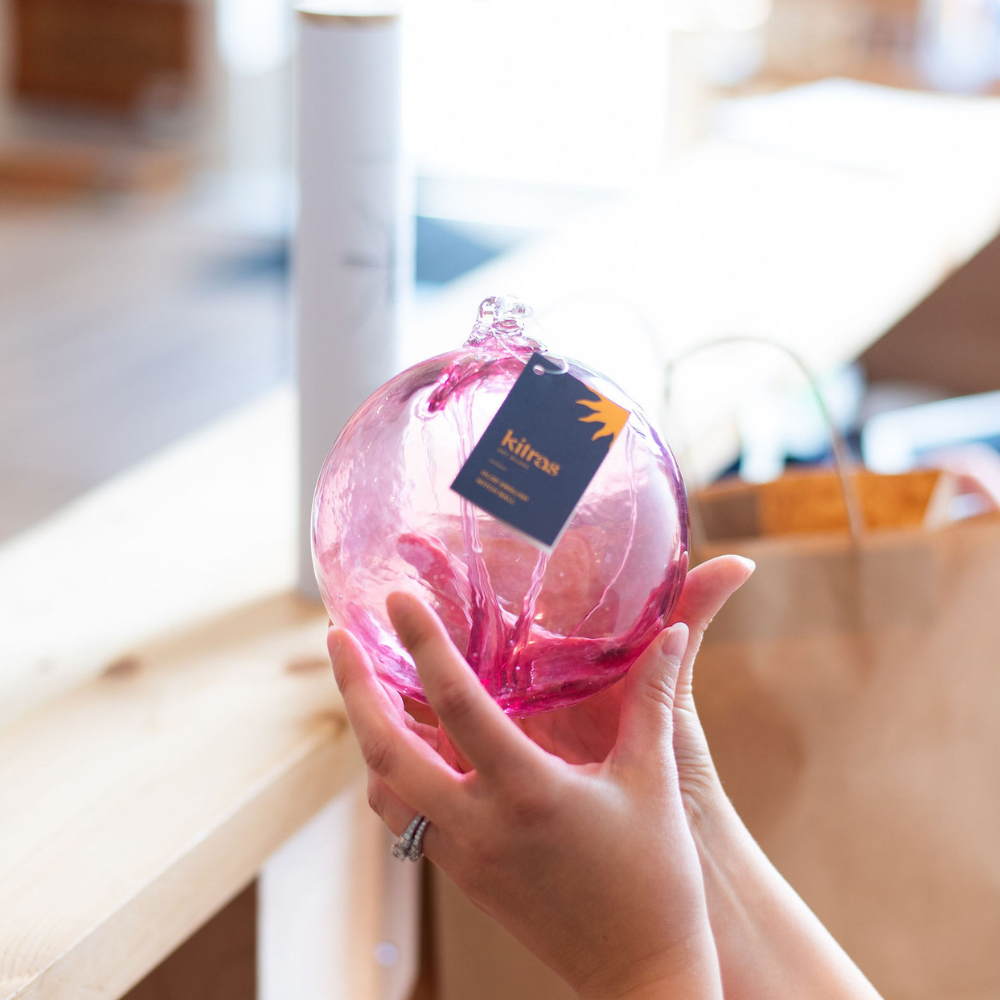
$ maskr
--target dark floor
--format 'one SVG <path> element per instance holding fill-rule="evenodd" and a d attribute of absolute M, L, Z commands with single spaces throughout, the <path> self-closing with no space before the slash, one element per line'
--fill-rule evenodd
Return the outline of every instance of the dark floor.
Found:
<path fill-rule="evenodd" d="M 291 357 L 285 254 L 281 246 L 202 231 L 173 212 L 91 206 L 27 211 L 8 210 L 0 214 L 0 539 L 23 529 L 87 489 L 253 397 L 290 375 Z"/>
<path fill-rule="evenodd" d="M 19 207 L 0 205 L 0 540 L 21 531 L 87 490 L 290 377 L 293 363 L 287 246 L 283 241 L 245 238 L 206 228 L 180 206 L 141 207 L 113 204 Z M 418 219 L 416 276 L 422 296 L 494 256 L 498 250 L 439 220 Z"/>

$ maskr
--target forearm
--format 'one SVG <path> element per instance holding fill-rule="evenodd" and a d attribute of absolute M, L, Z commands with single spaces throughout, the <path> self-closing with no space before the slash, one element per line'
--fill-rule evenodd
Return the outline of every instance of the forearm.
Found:
<path fill-rule="evenodd" d="M 768 859 L 746 829 L 720 786 L 711 791 L 706 806 L 691 823 L 700 857 L 711 924 L 719 957 L 726 1000 L 800 1000 L 805 997 L 835 1000 L 878 1000 L 878 993 Z"/>

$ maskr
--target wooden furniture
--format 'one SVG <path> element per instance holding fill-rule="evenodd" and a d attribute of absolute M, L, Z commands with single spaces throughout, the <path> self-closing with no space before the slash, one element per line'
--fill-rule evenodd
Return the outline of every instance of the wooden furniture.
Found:
<path fill-rule="evenodd" d="M 258 996 L 280 997 L 291 982 L 300 998 L 392 998 L 405 993 L 415 962 L 414 928 L 404 902 L 415 892 L 416 868 L 386 868 L 387 836 L 364 802 L 360 760 L 347 726 L 324 651 L 325 611 L 289 592 L 294 571 L 294 400 L 282 391 L 94 492 L 0 551 L 4 728 L 0 740 L 0 998 L 77 998 L 83 983 L 94 998 L 119 998 L 260 874 L 257 906 L 227 911 L 224 939 L 256 937 L 256 952 L 244 949 L 232 975 L 236 984 L 252 983 L 255 962 L 261 966 Z M 182 955 L 166 972 L 187 982 L 183 996 L 196 1000 Z M 204 947 L 186 952 L 204 963 Z"/>
<path fill-rule="evenodd" d="M 326 620 L 308 605 L 280 596 L 250 606 L 206 628 L 138 647 L 111 663 L 88 685 L 8 728 L 0 738 L 0 808 L 5 818 L 0 839 L 0 941 L 0 997 L 79 997 L 82 983 L 94 997 L 118 997 L 255 877 L 270 853 L 359 774 L 359 762 L 324 662 L 318 656 Z"/>
<path fill-rule="evenodd" d="M 384 867 L 385 835 L 349 798 L 361 768 L 325 664 L 323 611 L 295 599 L 294 397 L 282 389 L 111 482 L 0 549 L 0 806 L 0 1000 L 120 997 L 149 973 L 178 981 L 163 960 L 230 900 L 238 900 L 223 918 L 244 929 L 249 897 L 239 895 L 263 866 L 257 894 L 264 941 L 261 991 L 286 976 L 306 976 L 296 998 L 398 996 L 416 957 L 411 931 L 384 923 L 407 890 L 384 880 L 414 874 L 413 866 Z M 958 165 L 943 189 L 937 176 L 900 176 L 733 144 L 715 143 L 693 150 L 639 196 L 605 207 L 567 232 L 469 275 L 409 324 L 405 348 L 410 360 L 453 346 L 464 336 L 480 298 L 509 289 L 536 306 L 551 344 L 606 370 L 655 410 L 662 383 L 662 358 L 727 332 L 762 332 L 789 342 L 820 372 L 856 356 L 983 247 L 1000 226 L 1000 160 L 984 164 L 971 180 Z M 780 374 L 764 356 L 735 353 L 692 364 L 685 377 L 686 427 L 703 477 L 733 457 L 732 387 Z M 470 919 L 461 896 L 445 893 L 436 921 L 440 960 L 462 953 L 447 935 Z M 311 939 L 280 941 L 279 931 L 296 920 L 315 928 Z M 453 970 L 439 978 L 441 1000 L 460 1000 L 446 985 L 467 981 Z M 289 836 L 288 855 L 271 853 Z"/>
<path fill-rule="evenodd" d="M 948 276 L 936 292 L 918 305 L 863 354 L 862 361 L 871 379 L 892 378 L 939 386 L 956 395 L 967 395 L 1000 389 L 1000 239 L 996 238 L 971 261 Z M 948 337 L 939 336 L 946 329 Z"/>
<path fill-rule="evenodd" d="M 75 144 L 30 141 L 22 143 L 8 143 L 0 147 L 0 198 L 22 203 L 25 199 L 47 200 L 125 192 L 150 194 L 176 189 L 187 174 L 189 157 L 178 151 L 153 149 L 123 145 Z"/>
<path fill-rule="evenodd" d="M 158 100 L 183 101 L 191 87 L 194 62 L 194 7 L 186 0 L 15 0 L 11 12 L 14 48 L 14 93 L 21 99 L 60 106 L 71 106 L 123 113 L 139 112 L 141 101 L 150 99 L 155 91 Z"/>

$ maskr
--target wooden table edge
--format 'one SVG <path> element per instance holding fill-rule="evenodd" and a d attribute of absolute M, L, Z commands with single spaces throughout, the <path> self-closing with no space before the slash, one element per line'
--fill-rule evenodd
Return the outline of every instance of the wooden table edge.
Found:
<path fill-rule="evenodd" d="M 267 857 L 335 796 L 363 774 L 363 763 L 344 715 L 331 712 L 329 728 L 315 733 L 246 793 L 220 823 L 193 842 L 182 854 L 168 860 L 149 882 L 77 942 L 26 981 L 0 994 L 0 1000 L 75 1000 L 84 992 L 90 1000 L 113 1000 L 129 990 L 253 879 Z M 159 918 L 151 922 L 147 913 L 154 912 Z M 235 845 L 228 850 L 219 845 Z"/>

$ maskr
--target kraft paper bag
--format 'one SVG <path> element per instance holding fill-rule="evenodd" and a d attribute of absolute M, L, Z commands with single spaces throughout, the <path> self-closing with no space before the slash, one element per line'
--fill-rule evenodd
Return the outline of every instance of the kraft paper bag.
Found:
<path fill-rule="evenodd" d="M 709 489 L 695 503 L 707 536 L 696 548 L 696 562 L 732 550 L 756 560 L 756 572 L 709 627 L 695 670 L 695 698 L 721 778 L 739 813 L 765 852 L 888 1000 L 996 1000 L 1000 995 L 1000 517 L 985 517 L 941 525 L 932 482 L 903 484 L 868 482 L 870 496 L 862 496 L 869 529 L 855 541 L 846 530 L 843 509 L 823 526 L 795 523 L 795 511 L 824 509 L 815 499 L 816 477 L 790 477 L 768 486 Z M 839 496 L 835 477 L 828 476 L 819 491 Z"/>

